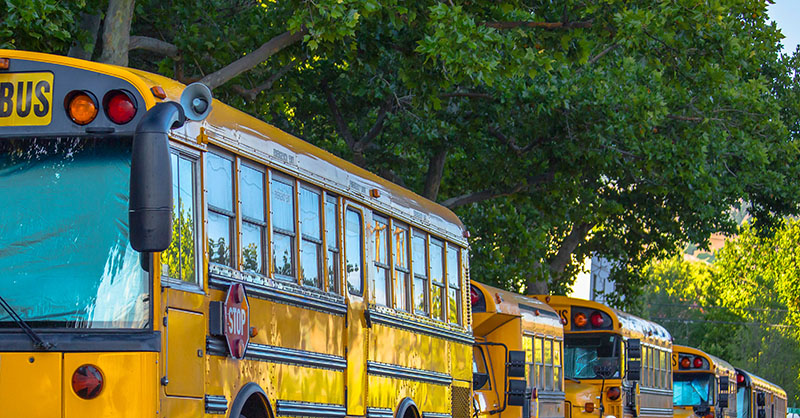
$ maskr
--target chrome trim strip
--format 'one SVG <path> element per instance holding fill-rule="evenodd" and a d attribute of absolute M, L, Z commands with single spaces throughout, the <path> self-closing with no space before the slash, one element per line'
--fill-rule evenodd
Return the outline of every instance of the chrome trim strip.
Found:
<path fill-rule="evenodd" d="M 311 403 L 292 401 L 278 400 L 276 403 L 276 411 L 277 415 L 282 416 L 309 417 L 334 418 L 344 418 L 346 414 L 346 409 L 344 405 L 333 404 Z"/>
<path fill-rule="evenodd" d="M 393 418 L 394 415 L 392 410 L 388 408 L 380 408 L 368 407 L 366 411 L 367 418 Z"/>
<path fill-rule="evenodd" d="M 452 416 L 451 414 L 439 413 L 423 412 L 422 414 L 422 418 L 451 418 Z"/>
<path fill-rule="evenodd" d="M 250 296 L 278 303 L 296 306 L 307 309 L 314 310 L 339 316 L 346 316 L 347 308 L 343 297 L 317 294 L 304 289 L 295 289 L 291 284 L 253 275 L 245 275 L 239 272 L 224 271 L 228 274 L 238 273 L 239 277 L 227 277 L 221 274 L 222 270 L 215 265 L 215 271 L 209 270 L 208 282 L 210 287 L 219 290 L 225 290 L 233 283 L 241 283 L 245 285 L 246 293 Z"/>
<path fill-rule="evenodd" d="M 650 408 L 640 407 L 640 415 L 645 416 L 645 415 L 662 416 L 667 416 L 671 417 L 674 413 L 673 409 L 657 408 Z"/>
<path fill-rule="evenodd" d="M 390 364 L 367 361 L 367 373 L 370 374 L 384 376 L 399 379 L 412 380 L 441 385 L 450 385 L 452 382 L 452 376 L 442 373 L 424 370 L 405 367 Z"/>
<path fill-rule="evenodd" d="M 227 412 L 228 406 L 227 398 L 224 396 L 214 395 L 210 395 L 206 394 L 204 398 L 205 406 L 205 412 L 208 414 L 224 414 Z"/>
<path fill-rule="evenodd" d="M 253 343 L 249 343 L 245 352 L 245 358 L 248 359 L 276 363 L 281 363 L 307 367 L 325 369 L 343 372 L 346 368 L 347 363 L 344 357 L 321 353 Z M 225 341 L 214 337 L 207 337 L 206 346 L 207 353 L 210 355 L 223 356 L 228 356 L 228 350 Z"/>
<path fill-rule="evenodd" d="M 369 316 L 367 320 L 379 324 L 397 328 L 416 333 L 420 333 L 448 340 L 459 343 L 472 345 L 474 342 L 474 338 L 472 334 L 455 330 L 436 327 L 426 323 L 412 319 L 402 318 L 375 310 L 370 309 L 364 313 Z"/>

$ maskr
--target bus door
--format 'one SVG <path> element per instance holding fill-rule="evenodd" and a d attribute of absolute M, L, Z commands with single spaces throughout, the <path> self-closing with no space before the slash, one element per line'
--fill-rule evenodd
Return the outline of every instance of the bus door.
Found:
<path fill-rule="evenodd" d="M 345 336 L 346 356 L 347 367 L 345 385 L 347 416 L 362 416 L 366 414 L 367 376 L 366 364 L 368 350 L 367 346 L 369 339 L 367 319 L 365 313 L 367 306 L 367 285 L 366 261 L 365 228 L 366 212 L 361 206 L 347 201 L 344 212 L 344 264 L 347 310 Z"/>
<path fill-rule="evenodd" d="M 162 388 L 162 416 L 177 417 L 202 415 L 204 411 L 206 338 L 208 323 L 204 315 L 206 298 L 203 287 L 202 251 L 198 251 L 201 234 L 199 226 L 200 215 L 198 178 L 199 172 L 197 154 L 173 148 L 171 153 L 173 192 L 173 236 L 171 246 L 154 259 L 161 282 L 161 306 L 154 318 L 162 324 L 162 350 L 160 384 Z"/>

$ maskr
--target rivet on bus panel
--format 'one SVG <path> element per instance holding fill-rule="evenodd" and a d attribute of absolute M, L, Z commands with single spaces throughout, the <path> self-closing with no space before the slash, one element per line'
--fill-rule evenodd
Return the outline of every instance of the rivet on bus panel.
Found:
<path fill-rule="evenodd" d="M 0 70 L 8 70 L 10 67 L 10 59 L 8 58 L 0 58 Z"/>

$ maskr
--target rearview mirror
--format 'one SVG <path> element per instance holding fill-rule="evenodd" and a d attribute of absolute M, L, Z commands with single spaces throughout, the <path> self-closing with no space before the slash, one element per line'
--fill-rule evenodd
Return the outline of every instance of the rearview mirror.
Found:
<path fill-rule="evenodd" d="M 510 377 L 525 378 L 525 358 L 526 356 L 525 351 L 521 351 L 509 350 L 508 355 L 508 359 L 506 373 L 507 371 L 507 377 L 512 378 Z"/>
<path fill-rule="evenodd" d="M 628 339 L 626 345 L 627 343 L 627 358 L 641 358 L 641 343 L 639 339 Z"/>
<path fill-rule="evenodd" d="M 629 381 L 637 381 L 641 380 L 641 360 L 628 360 L 627 365 L 626 376 Z"/>
<path fill-rule="evenodd" d="M 765 401 L 765 393 L 763 392 L 758 392 L 757 395 L 757 406 L 761 407 L 765 406 L 766 402 Z"/>
<path fill-rule="evenodd" d="M 727 408 L 729 405 L 728 393 L 722 393 L 722 391 L 719 395 L 718 406 L 721 408 Z"/>
<path fill-rule="evenodd" d="M 525 380 L 519 379 L 509 379 L 508 385 L 507 398 L 507 405 L 512 406 L 521 406 L 525 405 L 526 401 L 527 384 Z"/>

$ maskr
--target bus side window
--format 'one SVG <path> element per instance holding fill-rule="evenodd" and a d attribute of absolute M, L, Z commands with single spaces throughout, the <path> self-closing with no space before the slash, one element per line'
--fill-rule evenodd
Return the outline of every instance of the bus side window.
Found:
<path fill-rule="evenodd" d="M 397 310 L 410 311 L 409 303 L 410 299 L 410 275 L 408 251 L 409 243 L 409 235 L 408 228 L 393 219 L 392 223 L 393 233 L 393 253 L 395 296 L 395 306 Z"/>
<path fill-rule="evenodd" d="M 362 218 L 360 213 L 352 209 L 347 208 L 345 218 L 345 241 L 346 275 L 348 292 L 359 296 L 363 295 L 363 267 L 362 262 L 363 258 L 363 249 Z"/>
<path fill-rule="evenodd" d="M 533 336 L 523 335 L 522 340 L 523 349 L 525 352 L 526 370 L 526 374 L 528 385 L 531 388 L 536 387 L 535 378 L 535 365 L 533 361 Z"/>
<path fill-rule="evenodd" d="M 265 196 L 265 174 L 261 171 L 246 165 L 242 165 L 239 174 L 239 185 L 242 217 L 241 246 L 242 270 L 265 275 L 265 268 L 264 244 L 266 237 Z"/>
<path fill-rule="evenodd" d="M 553 343 L 553 356 L 554 378 L 554 382 L 555 386 L 554 390 L 559 391 L 563 391 L 562 376 L 562 359 L 561 355 L 563 342 L 559 340 L 555 340 Z"/>
<path fill-rule="evenodd" d="M 412 259 L 413 281 L 413 309 L 414 313 L 427 316 L 429 311 L 428 308 L 428 272 L 426 236 L 424 232 L 414 230 L 412 236 Z"/>
<path fill-rule="evenodd" d="M 208 229 L 207 233 L 208 237 L 209 257 L 210 262 L 227 266 L 234 267 L 234 261 L 232 255 L 232 248 L 235 248 L 235 241 L 233 240 L 234 224 L 236 217 L 233 202 L 233 161 L 226 157 L 209 152 L 206 156 L 206 168 L 205 175 L 208 194 L 208 217 L 207 221 Z"/>
<path fill-rule="evenodd" d="M 323 283 L 321 275 L 322 267 L 321 268 L 323 254 L 322 250 L 321 211 L 321 192 L 304 186 L 300 188 L 299 204 L 300 208 L 301 254 L 301 260 L 300 267 L 302 284 L 306 286 L 322 289 Z"/>
<path fill-rule="evenodd" d="M 294 181 L 284 178 L 272 173 L 270 192 L 271 196 L 272 232 L 272 264 L 276 278 L 284 280 L 294 281 L 294 270 L 295 238 Z"/>
<path fill-rule="evenodd" d="M 540 390 L 544 390 L 544 375 L 543 350 L 543 338 L 539 337 L 534 337 L 534 360 L 536 375 L 535 379 L 536 387 Z"/>
<path fill-rule="evenodd" d="M 554 390 L 553 361 L 552 350 L 552 346 L 553 340 L 549 339 L 544 339 L 544 356 L 545 378 L 545 384 L 544 389 L 550 391 Z"/>
<path fill-rule="evenodd" d="M 327 193 L 325 195 L 325 220 L 327 255 L 327 268 L 328 280 L 327 291 L 333 293 L 339 293 L 339 285 L 340 281 L 339 268 L 340 262 L 339 239 L 338 206 L 336 197 Z"/>
<path fill-rule="evenodd" d="M 445 320 L 445 306 L 443 302 L 446 300 L 444 277 L 444 243 L 431 237 L 429 247 L 431 268 L 430 269 L 431 291 L 431 317 L 438 320 Z"/>
<path fill-rule="evenodd" d="M 447 273 L 448 299 L 448 312 L 449 322 L 453 324 L 461 324 L 461 280 L 461 267 L 458 247 L 448 242 L 447 247 L 446 265 Z"/>
<path fill-rule="evenodd" d="M 195 201 L 195 171 L 196 160 L 173 151 L 170 156 L 172 168 L 173 202 L 173 226 L 172 241 L 169 248 L 160 254 L 162 275 L 169 278 L 192 284 L 198 284 L 196 255 L 197 241 L 197 221 Z"/>
<path fill-rule="evenodd" d="M 386 306 L 391 306 L 391 287 L 389 251 L 389 223 L 387 219 L 378 215 L 373 215 L 372 237 L 375 247 L 374 265 L 376 274 L 374 283 L 376 304 Z"/>

